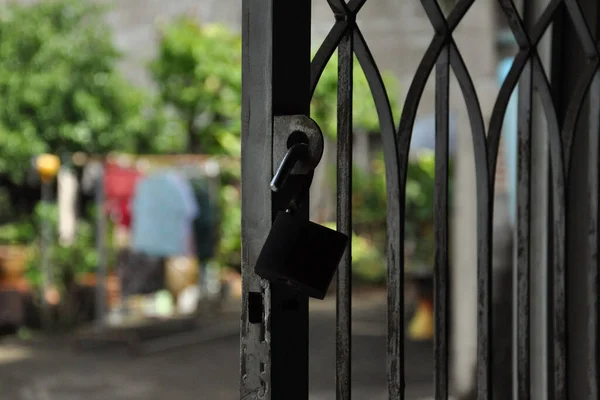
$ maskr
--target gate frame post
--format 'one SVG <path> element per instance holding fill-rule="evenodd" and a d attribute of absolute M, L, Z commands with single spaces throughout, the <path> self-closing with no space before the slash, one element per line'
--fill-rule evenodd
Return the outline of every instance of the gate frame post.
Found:
<path fill-rule="evenodd" d="M 568 398 L 575 399 L 585 398 L 596 399 L 598 395 L 598 343 L 597 330 L 598 318 L 597 299 L 592 298 L 589 288 L 589 284 L 595 284 L 597 293 L 597 278 L 594 271 L 597 267 L 597 225 L 598 206 L 597 202 L 598 184 L 598 111 L 600 107 L 599 91 L 600 87 L 599 75 L 597 74 L 590 86 L 588 96 L 582 107 L 573 139 L 571 153 L 571 164 L 566 189 L 566 260 L 567 346 L 566 381 Z M 581 41 L 566 9 L 562 8 L 560 16 L 560 30 L 555 31 L 552 66 L 552 81 L 557 111 L 563 120 L 570 100 L 576 91 L 581 77 L 589 63 L 581 49 Z M 600 8 L 595 0 L 579 0 L 578 4 L 597 43 L 600 32 Z M 592 249 L 590 240 L 595 242 Z M 591 253 L 596 254 L 593 259 Z"/>
<path fill-rule="evenodd" d="M 254 273 L 255 263 L 278 210 L 288 204 L 288 194 L 272 194 L 269 185 L 273 172 L 273 117 L 280 115 L 310 114 L 311 0 L 242 0 L 243 14 L 242 36 L 243 42 L 242 97 L 242 305 L 240 349 L 241 369 L 240 398 L 245 399 L 265 399 L 308 400 L 308 298 L 262 280 Z M 308 201 L 297 214 L 308 218 Z"/>

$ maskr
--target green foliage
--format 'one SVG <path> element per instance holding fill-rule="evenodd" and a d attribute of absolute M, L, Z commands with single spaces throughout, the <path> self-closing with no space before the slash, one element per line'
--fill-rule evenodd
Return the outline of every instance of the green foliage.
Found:
<path fill-rule="evenodd" d="M 220 193 L 222 216 L 220 229 L 221 233 L 217 251 L 217 258 L 220 264 L 237 267 L 240 265 L 241 243 L 241 200 L 239 190 L 233 185 L 224 185 Z"/>
<path fill-rule="evenodd" d="M 433 152 L 421 152 L 418 158 L 411 160 L 408 165 L 406 191 L 406 210 L 408 221 L 411 221 L 407 225 L 409 233 L 416 234 L 419 225 L 423 224 L 432 223 L 433 219 L 434 205 L 435 175 L 435 157 Z"/>
<path fill-rule="evenodd" d="M 433 225 L 434 209 L 435 174 L 435 159 L 432 151 L 421 151 L 419 156 L 410 160 L 408 166 L 406 188 L 405 230 L 410 256 L 410 262 L 419 266 L 432 266 L 434 251 L 434 229 Z M 379 154 L 372 162 L 371 172 L 367 173 L 359 168 L 354 166 L 353 187 L 353 219 L 356 224 L 366 223 L 368 224 L 379 223 L 383 226 L 386 220 L 386 187 L 383 155 Z M 452 177 L 452 163 L 450 163 L 450 177 Z M 449 198 L 452 198 L 450 189 Z"/>
<path fill-rule="evenodd" d="M 371 161 L 371 172 L 368 173 L 355 165 L 353 169 L 352 194 L 352 207 L 353 221 L 358 224 L 365 223 L 376 223 L 385 224 L 386 218 L 386 193 L 385 170 L 383 156 L 380 155 Z"/>
<path fill-rule="evenodd" d="M 435 242 L 433 221 L 434 213 L 435 169 L 435 158 L 433 152 L 422 152 L 418 158 L 409 162 L 407 174 L 406 195 L 406 236 L 409 242 L 410 262 L 409 268 L 433 268 L 435 250 L 434 246 Z"/>
<path fill-rule="evenodd" d="M 355 279 L 359 282 L 363 282 L 373 284 L 380 284 L 385 283 L 386 277 L 386 260 L 383 254 L 378 248 L 376 244 L 364 237 L 353 234 L 352 239 L 352 273 Z"/>
<path fill-rule="evenodd" d="M 42 202 L 37 205 L 35 213 L 35 231 L 43 233 L 44 224 L 48 224 L 48 243 L 47 252 L 48 262 L 58 283 L 65 284 L 64 280 L 86 273 L 95 272 L 98 262 L 98 254 L 95 247 L 95 232 L 92 224 L 84 220 L 78 220 L 74 244 L 66 245 L 59 243 L 57 234 L 58 214 L 56 205 Z M 30 283 L 36 286 L 41 285 L 41 247 L 36 245 L 29 260 L 26 275 Z"/>
<path fill-rule="evenodd" d="M 35 227 L 31 221 L 26 220 L 20 222 L 4 224 L 0 226 L 0 244 L 7 244 L 14 245 L 27 244 L 34 240 L 36 235 Z"/>
<path fill-rule="evenodd" d="M 336 53 L 332 57 L 323 72 L 314 93 L 311 105 L 311 116 L 319 125 L 325 135 L 329 138 L 335 138 L 337 130 L 337 106 L 338 74 L 338 58 Z M 353 72 L 353 123 L 356 131 L 372 133 L 379 132 L 379 124 L 378 115 L 368 82 L 359 63 L 355 57 Z M 389 97 L 392 112 L 397 111 L 399 106 L 398 95 L 398 82 L 392 74 L 384 73 L 382 77 Z"/>
<path fill-rule="evenodd" d="M 241 38 L 221 24 L 208 24 L 202 25 L 192 18 L 184 16 L 161 27 L 158 57 L 151 63 L 151 71 L 159 89 L 163 102 L 175 110 L 186 129 L 188 150 L 197 153 L 239 155 L 240 151 L 241 113 Z"/>
<path fill-rule="evenodd" d="M 49 0 L 30 5 L 11 3 L 0 8 L 0 140 L 0 173 L 7 173 L 16 182 L 22 181 L 32 156 L 44 152 L 58 153 L 82 151 L 92 153 L 103 153 L 116 149 L 123 151 L 152 151 L 165 118 L 153 114 L 153 104 L 143 92 L 129 84 L 116 70 L 120 56 L 113 44 L 108 25 L 104 21 L 103 9 L 89 1 L 70 0 Z"/>

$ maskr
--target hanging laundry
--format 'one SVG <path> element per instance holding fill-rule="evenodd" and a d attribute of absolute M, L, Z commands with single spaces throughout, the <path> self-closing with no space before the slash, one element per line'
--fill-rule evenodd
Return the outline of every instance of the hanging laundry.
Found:
<path fill-rule="evenodd" d="M 153 175 L 138 182 L 132 204 L 132 229 L 131 246 L 133 250 L 155 256 L 167 256 L 189 255 L 191 250 L 192 242 L 192 222 L 198 213 L 198 208 L 191 188 L 188 182 L 181 178 L 175 173 L 167 172 Z"/>
<path fill-rule="evenodd" d="M 120 227 L 126 228 L 127 229 L 131 228 L 132 218 L 131 213 L 130 198 L 112 198 L 106 200 L 105 204 L 105 208 L 106 212 L 110 217 L 113 223 Z"/>
<path fill-rule="evenodd" d="M 62 167 L 59 171 L 57 177 L 57 196 L 59 219 L 58 227 L 60 240 L 63 245 L 71 245 L 75 239 L 77 223 L 77 208 L 78 182 L 74 172 L 70 167 Z"/>
<path fill-rule="evenodd" d="M 209 185 L 205 178 L 192 178 L 190 183 L 199 207 L 202 212 L 194 219 L 193 224 L 195 242 L 196 254 L 199 260 L 203 262 L 214 257 L 215 252 L 219 237 L 219 211 L 218 202 L 214 201 L 211 197 Z"/>
<path fill-rule="evenodd" d="M 117 254 L 117 272 L 120 282 L 120 288 L 122 297 L 127 297 L 132 295 L 149 294 L 164 289 L 165 285 L 165 261 L 163 257 L 151 256 L 126 249 L 121 249 Z"/>

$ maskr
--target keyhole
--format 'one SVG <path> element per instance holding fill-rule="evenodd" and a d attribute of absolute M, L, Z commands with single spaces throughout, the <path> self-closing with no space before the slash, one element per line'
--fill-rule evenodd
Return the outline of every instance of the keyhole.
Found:
<path fill-rule="evenodd" d="M 289 149 L 294 145 L 299 143 L 303 143 L 307 145 L 309 144 L 309 140 L 306 134 L 300 131 L 294 131 L 289 135 L 286 145 L 287 143 L 287 148 Z"/>

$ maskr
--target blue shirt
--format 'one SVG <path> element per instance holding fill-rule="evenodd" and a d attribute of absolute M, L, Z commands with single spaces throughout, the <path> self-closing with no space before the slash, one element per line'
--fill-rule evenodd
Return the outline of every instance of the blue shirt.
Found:
<path fill-rule="evenodd" d="M 138 182 L 136 186 L 132 208 L 132 230 L 131 247 L 135 250 L 149 255 L 166 257 L 170 256 L 189 255 L 192 241 L 192 222 L 199 212 L 190 184 L 174 173 L 160 173 L 146 178 Z"/>

